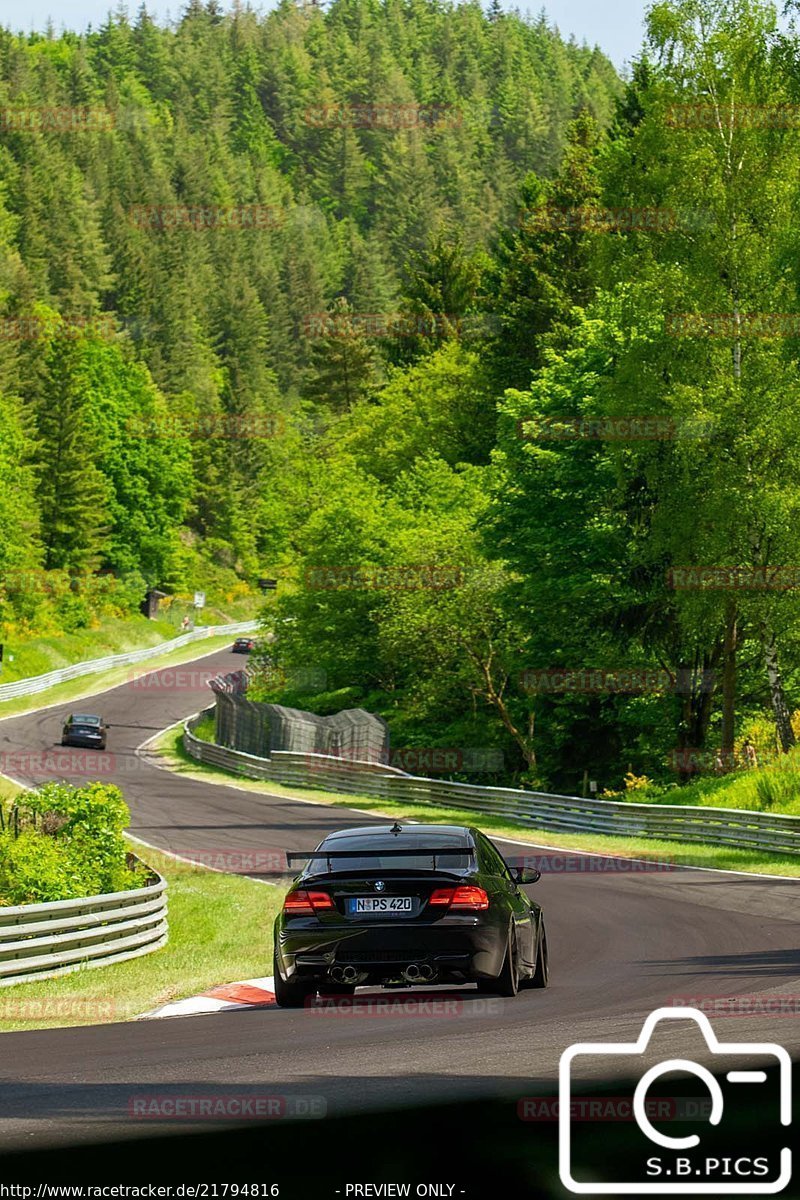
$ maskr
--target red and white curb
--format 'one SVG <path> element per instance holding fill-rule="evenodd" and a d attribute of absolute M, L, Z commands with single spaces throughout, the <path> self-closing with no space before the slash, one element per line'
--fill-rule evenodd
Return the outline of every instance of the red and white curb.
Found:
<path fill-rule="evenodd" d="M 150 1012 L 143 1014 L 139 1019 L 151 1019 L 208 1014 L 224 1011 L 240 1010 L 255 1007 L 275 1007 L 274 977 L 264 977 L 231 983 L 214 988 L 203 994 L 170 1003 Z"/>
<path fill-rule="evenodd" d="M 207 1015 L 220 1012 L 242 1010 L 250 1008 L 277 1008 L 274 992 L 274 977 L 264 977 L 221 985 L 202 994 L 167 1004 L 155 1010 L 141 1015 L 138 1020 Z M 369 985 L 358 988 L 356 994 L 365 1004 L 364 1011 L 369 1011 L 370 1005 L 377 1006 L 377 1010 L 391 1013 L 397 1005 L 421 1003 L 431 996 L 431 986 L 422 984 L 404 989 L 402 998 L 392 997 L 387 998 L 379 989 Z M 453 993 L 472 992 L 472 986 L 468 984 L 454 985 L 447 988 L 444 998 L 452 1001 Z M 352 1008 L 352 998 L 344 1000 L 344 1009 Z"/>

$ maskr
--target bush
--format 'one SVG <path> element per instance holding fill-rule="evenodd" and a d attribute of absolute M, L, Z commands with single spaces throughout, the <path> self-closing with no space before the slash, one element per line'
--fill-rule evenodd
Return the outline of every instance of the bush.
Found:
<path fill-rule="evenodd" d="M 28 830 L 15 839 L 9 834 L 0 835 L 0 904 L 11 905 L 30 903 L 43 903 L 82 896 L 79 877 L 71 876 L 67 859 L 62 850 L 55 841 L 32 830 Z"/>
<path fill-rule="evenodd" d="M 755 777 L 755 792 L 759 809 L 768 810 L 773 809 L 784 812 L 796 809 L 800 790 L 800 770 L 795 756 L 786 756 Z"/>
<path fill-rule="evenodd" d="M 749 767 L 743 748 L 745 740 L 749 739 L 755 749 L 759 767 L 775 761 L 780 755 L 776 726 L 772 717 L 764 713 L 757 713 L 748 717 L 742 724 L 740 735 L 734 742 L 734 759 L 736 767 Z"/>
<path fill-rule="evenodd" d="M 38 818 L 37 826 L 27 828 L 15 840 L 10 832 L 0 836 L 0 903 L 10 905 L 24 903 L 47 902 L 126 890 L 144 885 L 145 879 L 142 870 L 128 867 L 123 831 L 129 820 L 129 811 L 118 788 L 100 782 L 77 787 L 51 782 L 37 791 L 25 793 L 17 798 L 17 806 L 29 816 Z"/>
<path fill-rule="evenodd" d="M 91 608 L 83 598 L 76 595 L 67 595 L 58 601 L 56 608 L 61 627 L 66 633 L 72 633 L 78 630 L 88 628 L 92 625 L 93 615 Z"/>

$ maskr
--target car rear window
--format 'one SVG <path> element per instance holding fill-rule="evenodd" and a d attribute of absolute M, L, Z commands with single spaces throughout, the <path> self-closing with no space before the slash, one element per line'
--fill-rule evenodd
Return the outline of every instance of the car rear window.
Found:
<path fill-rule="evenodd" d="M 460 842 L 443 842 L 439 846 L 434 839 L 416 839 L 416 844 L 408 845 L 408 853 L 400 854 L 395 852 L 404 848 L 395 842 L 368 843 L 352 848 L 352 853 L 339 858 L 342 852 L 350 849 L 343 839 L 322 847 L 309 859 L 304 873 L 332 873 L 337 874 L 374 871 L 383 873 L 401 870 L 421 871 L 446 870 L 467 870 L 474 862 L 472 848 Z M 335 857 L 327 858 L 326 850 L 337 853 Z M 396 851 L 382 856 L 381 849 Z M 369 854 L 359 853 L 369 849 Z"/>
<path fill-rule="evenodd" d="M 102 723 L 100 717 L 89 715 L 73 715 L 70 719 L 71 723 L 76 725 L 91 726 L 98 726 Z"/>

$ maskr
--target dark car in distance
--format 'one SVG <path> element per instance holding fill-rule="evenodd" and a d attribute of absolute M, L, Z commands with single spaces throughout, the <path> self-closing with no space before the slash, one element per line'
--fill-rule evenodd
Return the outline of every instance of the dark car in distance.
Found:
<path fill-rule="evenodd" d="M 256 642 L 254 638 L 244 637 L 238 637 L 235 641 L 232 647 L 232 653 L 251 653 L 255 648 Z"/>
<path fill-rule="evenodd" d="M 61 741 L 61 746 L 78 746 L 106 750 L 107 727 L 101 716 L 86 714 L 71 714 L 63 725 Z"/>
<path fill-rule="evenodd" d="M 317 994 L 352 994 L 357 985 L 398 986 L 476 983 L 480 991 L 514 997 L 521 986 L 545 988 L 548 981 L 548 950 L 542 909 L 520 889 L 540 879 L 537 869 L 510 869 L 490 839 L 477 829 L 460 826 L 397 824 L 391 826 L 363 826 L 330 833 L 310 855 L 289 855 L 308 860 L 290 888 L 274 927 L 274 994 L 280 1007 L 301 1007 Z"/>

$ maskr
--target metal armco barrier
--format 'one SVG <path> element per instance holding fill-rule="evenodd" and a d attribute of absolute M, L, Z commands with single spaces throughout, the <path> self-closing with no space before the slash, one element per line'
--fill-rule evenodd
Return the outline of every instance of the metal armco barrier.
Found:
<path fill-rule="evenodd" d="M 157 873 L 154 881 L 143 888 L 122 892 L 48 903 L 30 904 L 0 908 L 0 987 L 67 974 L 78 970 L 103 966 L 151 953 L 165 944 L 168 939 L 166 881 Z"/>
<path fill-rule="evenodd" d="M 452 782 L 414 776 L 381 764 L 352 762 L 321 755 L 276 751 L 268 760 L 196 739 L 192 731 L 202 718 L 213 713 L 213 707 L 187 720 L 182 741 L 188 754 L 200 762 L 215 765 L 244 776 L 307 788 L 314 788 L 395 801 L 459 808 L 510 819 L 544 831 L 583 832 L 699 843 L 786 854 L 800 854 L 800 817 L 745 810 L 598 800 Z"/>
<path fill-rule="evenodd" d="M 233 636 L 258 629 L 258 621 L 247 621 L 218 626 L 202 627 L 154 646 L 75 664 L 44 674 L 0 685 L 0 702 L 26 695 L 35 694 L 57 684 L 118 666 L 130 665 L 168 653 L 183 646 L 209 637 L 227 635 Z"/>

